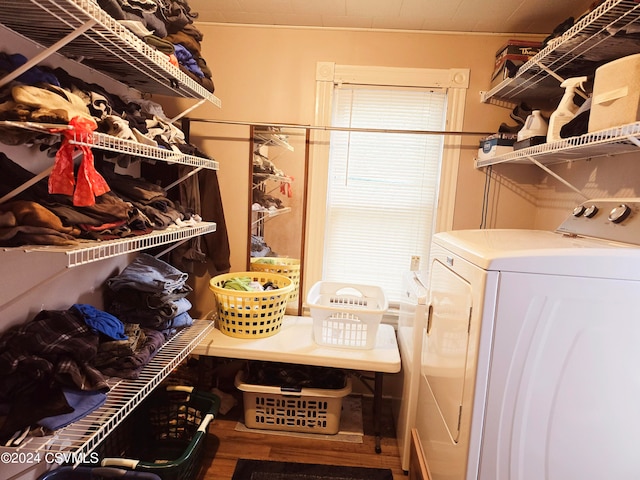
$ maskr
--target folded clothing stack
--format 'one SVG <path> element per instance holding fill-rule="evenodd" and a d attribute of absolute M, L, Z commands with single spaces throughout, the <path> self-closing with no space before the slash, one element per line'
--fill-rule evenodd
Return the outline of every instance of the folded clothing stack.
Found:
<path fill-rule="evenodd" d="M 106 281 L 105 300 L 106 310 L 119 318 L 126 323 L 138 324 L 143 327 L 160 331 L 166 336 L 172 335 L 179 329 L 194 324 L 189 312 L 192 305 L 186 297 L 193 289 L 186 283 L 188 275 L 169 264 L 146 253 L 142 253 L 118 275 L 110 278 Z"/>

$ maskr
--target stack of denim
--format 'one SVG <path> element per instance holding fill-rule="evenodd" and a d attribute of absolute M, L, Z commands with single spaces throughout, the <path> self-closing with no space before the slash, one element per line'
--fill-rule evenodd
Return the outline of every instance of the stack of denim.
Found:
<path fill-rule="evenodd" d="M 188 275 L 169 264 L 150 255 L 142 253 L 118 275 L 107 280 L 106 299 L 105 303 L 107 311 L 117 317 L 123 322 L 138 324 L 142 327 L 157 330 L 163 332 L 167 338 L 174 334 L 178 329 L 192 325 L 194 319 L 188 314 L 192 305 L 186 297 L 192 290 L 186 283 Z"/>

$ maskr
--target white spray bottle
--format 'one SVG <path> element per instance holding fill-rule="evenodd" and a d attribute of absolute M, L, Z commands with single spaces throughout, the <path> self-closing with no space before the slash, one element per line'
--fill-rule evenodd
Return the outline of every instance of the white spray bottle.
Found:
<path fill-rule="evenodd" d="M 547 135 L 547 142 L 561 140 L 560 131 L 563 126 L 573 119 L 579 108 L 573 100 L 576 93 L 576 88 L 582 88 L 582 86 L 587 80 L 586 76 L 568 78 L 561 83 L 561 87 L 565 88 L 565 92 L 556 110 L 550 115 L 549 124 Z"/>

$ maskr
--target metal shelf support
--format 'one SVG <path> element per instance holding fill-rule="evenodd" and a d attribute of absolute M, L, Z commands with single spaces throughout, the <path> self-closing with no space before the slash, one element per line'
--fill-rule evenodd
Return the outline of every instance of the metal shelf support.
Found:
<path fill-rule="evenodd" d="M 537 65 L 546 72 L 552 77 L 558 80 L 559 84 L 562 84 L 566 79 L 559 75 L 555 72 L 539 61 L 534 59 L 533 58 L 532 62 Z M 587 94 L 578 88 L 574 92 L 585 100 L 589 98 Z"/>
<path fill-rule="evenodd" d="M 575 192 L 585 199 L 589 199 L 589 197 L 583 194 L 581 190 L 574 186 L 555 172 L 554 172 L 546 166 L 536 160 L 532 157 L 526 157 L 527 159 L 550 175 Z"/>
<path fill-rule="evenodd" d="M 9 73 L 0 80 L 0 88 L 9 83 L 56 52 L 61 48 L 80 36 L 94 26 L 97 22 L 94 20 L 87 20 L 84 24 L 77 28 L 71 33 L 33 57 L 20 67 Z"/>

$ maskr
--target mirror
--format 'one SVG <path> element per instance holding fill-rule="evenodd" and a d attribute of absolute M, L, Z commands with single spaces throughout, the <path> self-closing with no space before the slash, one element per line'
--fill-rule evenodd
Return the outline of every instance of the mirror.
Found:
<path fill-rule="evenodd" d="M 248 268 L 282 274 L 291 278 L 295 286 L 287 308 L 287 314 L 301 315 L 303 299 L 299 288 L 301 284 L 304 249 L 309 133 L 307 128 L 271 125 L 253 125 L 251 129 L 251 142 L 250 159 L 251 185 L 249 238 Z"/>

